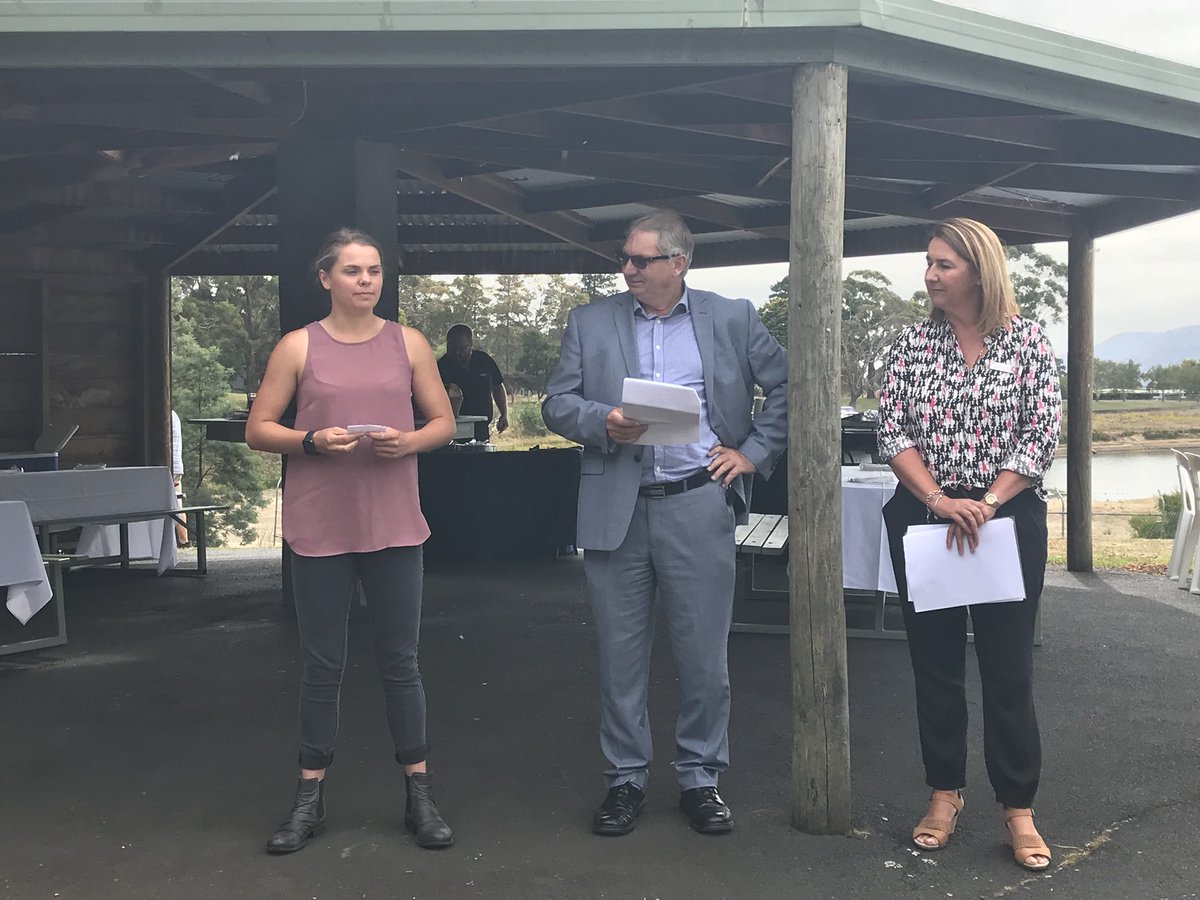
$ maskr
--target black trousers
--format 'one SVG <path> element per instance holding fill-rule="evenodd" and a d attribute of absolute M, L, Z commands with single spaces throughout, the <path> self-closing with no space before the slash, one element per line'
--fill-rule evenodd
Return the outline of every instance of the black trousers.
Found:
<path fill-rule="evenodd" d="M 292 573 L 303 666 L 300 696 L 300 766 L 307 769 L 326 769 L 332 762 L 340 709 L 340 690 L 347 657 L 348 622 L 356 581 L 361 581 L 368 605 L 376 663 L 382 681 L 386 713 L 398 763 L 408 765 L 426 759 L 426 700 L 417 660 L 423 581 L 422 546 L 411 546 L 314 558 L 292 553 Z"/>
<path fill-rule="evenodd" d="M 1032 652 L 1036 615 L 1044 580 L 1047 550 L 1046 504 L 1029 488 L 998 509 L 997 517 L 1013 517 L 1027 598 L 1022 602 L 985 604 L 917 613 L 908 601 L 902 539 L 909 525 L 928 523 L 926 507 L 901 484 L 883 511 L 901 601 L 915 681 L 918 724 L 927 784 L 936 790 L 955 790 L 966 785 L 966 735 L 968 718 L 965 691 L 966 621 L 970 614 L 982 688 L 985 764 L 998 803 L 1017 808 L 1031 807 L 1040 780 L 1041 746 L 1032 692 Z M 983 489 L 965 491 L 947 490 L 947 497 L 981 499 Z"/>

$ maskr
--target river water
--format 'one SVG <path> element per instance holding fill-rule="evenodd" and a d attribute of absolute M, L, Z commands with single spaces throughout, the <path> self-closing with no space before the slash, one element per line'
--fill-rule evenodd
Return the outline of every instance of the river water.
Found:
<path fill-rule="evenodd" d="M 1120 500 L 1144 498 L 1179 490 L 1175 459 L 1170 449 L 1144 452 L 1124 452 L 1100 453 L 1092 457 L 1092 486 L 1093 500 Z M 1056 458 L 1044 481 L 1046 488 L 1066 491 L 1066 459 Z"/>

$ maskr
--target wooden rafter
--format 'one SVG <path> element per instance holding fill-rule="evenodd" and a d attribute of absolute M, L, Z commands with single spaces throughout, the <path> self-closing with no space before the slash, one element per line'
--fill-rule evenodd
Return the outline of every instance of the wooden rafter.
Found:
<path fill-rule="evenodd" d="M 452 193 L 462 196 L 480 205 L 501 213 L 598 256 L 610 258 L 615 248 L 593 242 L 587 221 L 571 214 L 558 212 L 526 213 L 522 207 L 520 190 L 510 182 L 496 176 L 488 175 L 470 179 L 449 179 L 441 173 L 436 159 L 411 151 L 398 151 L 397 164 L 399 169 Z"/>

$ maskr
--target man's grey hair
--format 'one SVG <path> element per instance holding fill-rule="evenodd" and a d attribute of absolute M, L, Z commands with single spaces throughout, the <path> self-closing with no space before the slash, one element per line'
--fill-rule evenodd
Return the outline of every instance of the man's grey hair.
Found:
<path fill-rule="evenodd" d="M 626 238 L 635 232 L 652 232 L 657 234 L 657 253 L 675 256 L 684 256 L 687 262 L 685 269 L 690 268 L 694 247 L 694 238 L 686 223 L 677 213 L 667 210 L 658 210 L 634 220 L 627 228 Z"/>

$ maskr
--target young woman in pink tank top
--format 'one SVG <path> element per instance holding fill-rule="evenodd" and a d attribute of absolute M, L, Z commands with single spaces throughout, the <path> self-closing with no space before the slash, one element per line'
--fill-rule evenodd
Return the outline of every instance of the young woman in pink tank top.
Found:
<path fill-rule="evenodd" d="M 420 332 L 381 318 L 374 311 L 383 284 L 379 244 L 362 232 L 341 229 L 328 237 L 315 266 L 318 279 L 331 296 L 330 315 L 284 336 L 272 353 L 247 423 L 246 438 L 252 448 L 289 455 L 283 518 L 284 537 L 292 552 L 292 572 L 303 664 L 300 710 L 299 783 L 291 814 L 266 844 L 269 853 L 289 853 L 301 849 L 325 824 L 324 776 L 332 761 L 342 674 L 345 666 L 348 615 L 356 581 L 361 583 L 370 606 L 372 635 L 397 762 L 403 766 L 407 792 L 405 824 L 422 847 L 449 847 L 453 836 L 434 803 L 426 765 L 425 698 L 417 658 L 422 586 L 422 545 L 429 532 L 418 503 L 416 454 L 449 443 L 456 426 L 431 348 Z M 297 410 L 295 428 L 279 421 L 294 398 Z M 414 430 L 413 400 L 427 422 Z"/>

